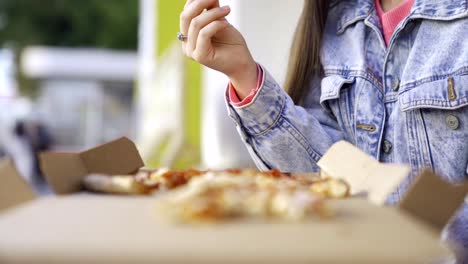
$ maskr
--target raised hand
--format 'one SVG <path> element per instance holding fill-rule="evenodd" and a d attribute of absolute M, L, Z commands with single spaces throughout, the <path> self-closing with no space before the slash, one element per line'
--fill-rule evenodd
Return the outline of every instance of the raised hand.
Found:
<path fill-rule="evenodd" d="M 185 37 L 182 45 L 185 54 L 201 64 L 218 71 L 222 72 L 228 76 L 236 88 L 238 94 L 241 98 L 245 97 L 256 84 L 257 80 L 257 66 L 251 55 L 244 39 L 240 32 L 227 21 L 226 17 L 231 11 L 229 6 L 219 7 L 219 0 L 188 0 L 183 11 L 180 16 L 180 31 Z"/>

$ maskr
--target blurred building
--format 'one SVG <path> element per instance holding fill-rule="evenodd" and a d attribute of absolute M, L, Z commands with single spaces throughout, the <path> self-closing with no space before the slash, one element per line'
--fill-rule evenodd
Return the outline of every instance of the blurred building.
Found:
<path fill-rule="evenodd" d="M 69 151 L 87 148 L 123 136 L 133 137 L 135 133 L 135 80 L 137 61 L 138 1 L 130 0 L 122 0 L 114 2 L 110 5 L 101 1 L 59 1 L 51 0 L 33 1 L 1 0 L 0 5 L 0 157 L 6 156 L 13 159 L 21 174 L 36 187 L 44 186 L 41 175 L 36 154 L 51 148 Z M 35 188 L 44 193 L 42 188 Z"/>
<path fill-rule="evenodd" d="M 15 78 L 16 69 L 15 68 L 15 58 L 13 50 L 6 48 L 0 50 L 0 99 L 6 99 L 15 97 L 17 94 L 17 86 Z"/>
<path fill-rule="evenodd" d="M 132 137 L 134 133 L 133 105 L 134 83 L 137 64 L 137 53 L 97 49 L 34 47 L 28 47 L 23 52 L 21 62 L 22 70 L 27 77 L 38 80 L 38 97 L 35 111 L 39 114 L 49 128 L 55 141 L 56 146 L 69 149 L 90 147 L 125 135 Z"/>
<path fill-rule="evenodd" d="M 32 150 L 29 143 L 23 138 L 16 133 L 16 127 L 19 122 L 30 117 L 32 106 L 32 102 L 28 99 L 23 97 L 19 97 L 15 75 L 16 73 L 15 58 L 13 50 L 5 48 L 0 50 L 0 157 L 6 156 L 14 160 L 18 169 L 25 179 L 32 183 L 34 176 L 34 159 Z"/>

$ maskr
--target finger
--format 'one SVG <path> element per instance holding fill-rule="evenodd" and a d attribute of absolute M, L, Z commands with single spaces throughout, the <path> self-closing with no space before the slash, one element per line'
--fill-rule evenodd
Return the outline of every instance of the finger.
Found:
<path fill-rule="evenodd" d="M 184 6 L 184 9 L 192 2 L 196 0 L 187 0 Z"/>
<path fill-rule="evenodd" d="M 216 6 L 217 4 L 219 7 L 219 0 L 188 0 L 192 2 L 186 4 L 188 5 L 186 7 L 181 13 L 180 16 L 180 32 L 187 36 L 191 20 L 202 13 L 205 9 L 211 8 Z"/>
<path fill-rule="evenodd" d="M 203 28 L 212 22 L 218 20 L 222 19 L 230 13 L 230 6 L 225 6 L 223 7 L 211 9 L 203 13 L 196 17 L 191 21 L 188 33 L 189 37 L 186 44 L 186 50 L 187 54 L 189 54 L 196 49 L 196 46 L 199 33 Z"/>
<path fill-rule="evenodd" d="M 207 59 L 209 55 L 213 56 L 214 55 L 213 51 L 212 38 L 219 32 L 225 29 L 230 26 L 229 22 L 225 20 L 217 20 L 210 23 L 201 30 L 198 37 L 196 47 L 192 54 L 192 58 L 199 62 Z"/>
<path fill-rule="evenodd" d="M 193 1 L 197 1 L 195 0 L 187 0 L 184 6 L 184 8 L 180 15 L 180 32 L 185 35 L 187 35 L 188 30 L 184 30 L 184 28 L 187 28 L 187 26 L 185 26 L 185 20 L 183 16 L 185 15 L 184 12 L 188 5 L 189 6 Z M 184 54 L 188 56 L 187 52 L 186 51 L 186 41 L 182 41 L 182 49 Z M 190 23 L 189 21 L 188 23 Z"/>
<path fill-rule="evenodd" d="M 195 0 L 187 0 L 185 5 L 184 8 L 185 9 L 188 5 L 194 1 L 197 1 Z M 217 7 L 221 6 L 219 4 L 219 0 L 217 0 L 214 6 L 211 7 L 215 8 L 213 7 Z"/>

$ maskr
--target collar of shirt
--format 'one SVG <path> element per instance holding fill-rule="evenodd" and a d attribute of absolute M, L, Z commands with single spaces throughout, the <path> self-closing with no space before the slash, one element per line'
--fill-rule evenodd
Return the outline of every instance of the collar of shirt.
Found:
<path fill-rule="evenodd" d="M 468 0 L 461 0 L 457 1 L 447 0 L 416 0 L 407 19 L 414 19 L 418 18 L 436 20 L 442 20 L 447 21 L 462 18 L 468 16 Z M 339 12 L 340 19 L 337 25 L 337 34 L 341 34 L 350 26 L 357 22 L 365 19 L 376 11 L 374 0 L 360 0 L 352 1 L 336 0 L 331 3 L 330 12 Z"/>

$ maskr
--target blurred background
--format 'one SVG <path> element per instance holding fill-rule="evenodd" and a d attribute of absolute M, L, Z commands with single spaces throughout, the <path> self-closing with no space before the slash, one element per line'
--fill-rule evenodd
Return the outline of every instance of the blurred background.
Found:
<path fill-rule="evenodd" d="M 148 167 L 197 168 L 217 168 L 254 167 L 231 121 L 227 115 L 224 94 L 228 79 L 221 74 L 200 66 L 184 57 L 176 37 L 179 27 L 179 17 L 186 0 L 0 0 L 0 157 L 13 159 L 22 176 L 42 194 L 49 193 L 40 171 L 36 154 L 42 151 L 80 151 L 125 135 L 136 142 Z M 285 1 L 277 0 L 239 0 L 235 1 L 221 0 L 222 5 L 229 4 L 233 10 L 228 18 L 244 35 L 256 60 L 263 65 L 282 83 L 287 63 L 290 43 L 302 6 L 302 0 Z"/>

